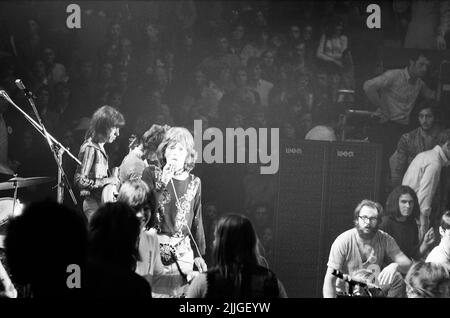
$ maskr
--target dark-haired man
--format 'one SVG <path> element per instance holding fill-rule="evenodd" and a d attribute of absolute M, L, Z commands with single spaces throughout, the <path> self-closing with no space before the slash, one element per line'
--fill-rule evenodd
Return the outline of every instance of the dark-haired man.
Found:
<path fill-rule="evenodd" d="M 409 166 L 403 178 L 402 183 L 404 185 L 410 186 L 417 194 L 420 207 L 420 220 L 419 239 L 421 239 L 428 230 L 430 223 L 430 216 L 432 213 L 432 207 L 433 199 L 438 189 L 442 168 L 449 165 L 450 155 L 450 129 L 446 129 L 439 134 L 439 143 L 433 149 L 419 153 L 413 160 Z"/>
<path fill-rule="evenodd" d="M 368 98 L 377 108 L 377 112 L 381 118 L 381 122 L 390 122 L 401 125 L 407 126 L 409 123 L 409 116 L 418 97 L 421 96 L 427 99 L 436 99 L 436 93 L 428 88 L 422 79 L 425 76 L 430 65 L 429 59 L 423 53 L 419 52 L 410 56 L 409 66 L 403 69 L 388 70 L 382 74 L 364 83 L 364 90 Z"/>
<path fill-rule="evenodd" d="M 363 87 L 367 97 L 372 104 L 376 107 L 376 114 L 380 119 L 380 125 L 375 129 L 374 134 L 371 138 L 371 141 L 383 144 L 383 157 L 382 164 L 383 182 L 388 182 L 389 158 L 395 150 L 397 142 L 402 134 L 407 133 L 410 129 L 410 115 L 419 97 L 426 99 L 436 99 L 436 93 L 427 87 L 423 79 L 430 65 L 430 61 L 424 53 L 416 50 L 409 58 L 409 65 L 403 69 L 397 69 L 387 70 L 382 74 L 365 82 Z"/>
<path fill-rule="evenodd" d="M 397 144 L 397 148 L 390 158 L 389 160 L 391 175 L 391 183 L 392 189 L 399 185 L 400 185 L 404 174 L 408 166 L 418 153 L 432 149 L 436 144 L 437 146 L 439 134 L 442 129 L 436 122 L 436 109 L 432 103 L 424 102 L 419 105 L 418 114 L 419 127 L 407 133 L 403 134 Z"/>
<path fill-rule="evenodd" d="M 325 277 L 323 287 L 323 295 L 325 298 L 336 297 L 336 293 L 345 293 L 345 284 L 343 280 L 338 279 L 332 274 L 333 270 L 337 270 L 345 274 L 351 275 L 359 270 L 364 269 L 372 271 L 375 280 L 383 289 L 387 290 L 388 297 L 400 297 L 404 296 L 405 290 L 403 280 L 399 272 L 406 273 L 411 265 L 410 259 L 402 252 L 394 239 L 388 234 L 378 229 L 378 226 L 382 216 L 382 206 L 378 203 L 368 200 L 363 200 L 356 208 L 354 212 L 354 221 L 355 227 L 339 235 L 333 243 L 331 248 L 327 265 L 328 267 Z M 388 258 L 393 262 L 381 269 L 383 265 Z"/>

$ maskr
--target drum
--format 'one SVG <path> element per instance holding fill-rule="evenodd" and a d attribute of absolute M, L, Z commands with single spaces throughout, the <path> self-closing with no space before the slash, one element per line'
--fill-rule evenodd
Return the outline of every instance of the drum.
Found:
<path fill-rule="evenodd" d="M 17 216 L 21 214 L 24 208 L 24 206 L 20 201 L 16 199 L 16 202 L 15 207 L 14 204 L 14 199 L 12 198 L 7 197 L 5 198 L 0 198 L 0 235 L 5 234 L 4 232 L 5 230 L 5 226 L 11 216 L 12 217 Z M 14 207 L 14 213 L 13 212 L 13 205 Z"/>

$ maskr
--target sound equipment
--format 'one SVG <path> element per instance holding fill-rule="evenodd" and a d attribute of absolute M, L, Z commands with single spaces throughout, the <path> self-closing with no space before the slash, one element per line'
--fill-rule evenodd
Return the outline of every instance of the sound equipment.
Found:
<path fill-rule="evenodd" d="M 297 143 L 281 145 L 277 208 L 275 217 L 274 264 L 273 269 L 285 286 L 288 297 L 321 297 L 323 281 L 325 275 L 330 248 L 336 237 L 343 232 L 353 227 L 353 212 L 357 204 L 364 199 L 378 200 L 381 169 L 381 145 L 359 142 L 339 142 L 303 141 Z"/>
<path fill-rule="evenodd" d="M 278 204 L 275 215 L 274 258 L 273 269 L 284 285 L 289 297 L 315 297 L 319 291 L 318 278 L 321 274 L 321 270 L 318 265 L 323 257 L 321 253 L 323 225 L 326 203 L 327 162 L 329 155 L 329 142 L 317 141 L 307 141 L 285 145 L 280 145 L 280 159 L 278 193 Z"/>

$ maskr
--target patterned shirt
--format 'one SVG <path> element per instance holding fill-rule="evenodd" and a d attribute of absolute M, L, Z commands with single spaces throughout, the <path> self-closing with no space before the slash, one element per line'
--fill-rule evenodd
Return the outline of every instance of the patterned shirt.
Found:
<path fill-rule="evenodd" d="M 199 178 L 189 173 L 187 180 L 180 180 L 174 179 L 165 186 L 160 182 L 162 170 L 152 165 L 146 168 L 142 175 L 142 180 L 145 181 L 151 190 L 155 190 L 157 195 L 161 217 L 159 221 L 159 225 L 158 234 L 164 234 L 170 237 L 174 237 L 183 238 L 191 233 L 197 245 L 201 255 L 204 255 L 206 247 L 204 230 L 202 218 L 201 193 L 201 182 Z M 192 248 L 194 252 L 194 258 L 199 256 L 192 239 L 191 241 Z"/>
<path fill-rule="evenodd" d="M 103 148 L 99 144 L 95 143 L 90 138 L 83 143 L 84 144 L 80 147 L 80 151 L 78 157 L 82 164 L 81 166 L 78 166 L 75 174 L 75 182 L 79 188 L 81 196 L 96 196 L 99 200 L 101 197 L 101 192 L 104 185 L 106 185 L 106 179 L 108 176 L 108 156 Z"/>
<path fill-rule="evenodd" d="M 400 185 L 404 174 L 407 168 L 418 153 L 432 149 L 438 142 L 439 133 L 441 132 L 441 128 L 437 126 L 434 126 L 429 134 L 426 134 L 421 127 L 418 128 L 401 136 L 396 150 L 390 158 L 389 162 L 391 171 L 391 178 L 393 187 Z"/>

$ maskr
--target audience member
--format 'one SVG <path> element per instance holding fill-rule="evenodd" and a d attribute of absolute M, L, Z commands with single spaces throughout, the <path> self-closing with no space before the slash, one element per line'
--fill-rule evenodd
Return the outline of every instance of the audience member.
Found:
<path fill-rule="evenodd" d="M 333 274 L 333 270 L 337 270 L 345 274 L 351 275 L 356 271 L 362 269 L 370 269 L 380 286 L 388 286 L 389 292 L 388 297 L 404 297 L 405 292 L 403 279 L 400 273 L 406 273 L 411 265 L 411 261 L 400 249 L 396 242 L 389 234 L 379 230 L 379 226 L 383 213 L 382 206 L 378 203 L 368 200 L 363 200 L 356 208 L 354 212 L 354 220 L 355 228 L 347 231 L 338 236 L 331 247 L 329 259 L 327 264 L 328 268 L 324 279 L 323 290 L 323 296 L 326 298 L 335 298 L 337 293 L 342 294 L 346 293 L 345 281 L 336 278 Z M 383 268 L 383 266 L 390 261 L 393 261 L 388 265 Z"/>
<path fill-rule="evenodd" d="M 223 217 L 219 220 L 215 232 L 215 236 L 213 250 L 214 267 L 207 272 L 199 275 L 193 280 L 187 292 L 187 298 L 239 298 L 243 297 L 248 298 L 286 298 L 287 296 L 283 286 L 274 273 L 266 267 L 262 256 L 258 248 L 258 238 L 251 222 L 248 218 L 240 215 L 231 214 Z"/>
<path fill-rule="evenodd" d="M 152 297 L 150 284 L 142 277 L 135 273 L 136 267 L 136 262 L 140 259 L 138 245 L 142 224 L 136 213 L 136 211 L 123 202 L 109 202 L 99 208 L 93 216 L 89 224 L 89 246 L 87 279 L 88 283 L 87 290 L 87 297 L 98 299 L 120 298 L 143 299 Z"/>
<path fill-rule="evenodd" d="M 406 293 L 408 298 L 450 298 L 450 277 L 448 269 L 444 266 L 440 264 L 432 263 L 416 262 L 418 263 L 413 264 L 407 274 L 405 279 L 406 285 Z"/>
<path fill-rule="evenodd" d="M 419 241 L 417 222 L 420 216 L 420 208 L 416 193 L 409 186 L 398 186 L 389 194 L 386 204 L 386 211 L 379 228 L 393 237 L 399 246 L 402 252 L 408 257 L 417 261 L 422 259 L 430 250 L 435 240 L 434 235 L 434 231 L 431 227 L 425 235 L 423 240 Z"/>
<path fill-rule="evenodd" d="M 79 213 L 52 201 L 42 201 L 33 203 L 26 207 L 22 214 L 10 220 L 5 241 L 6 253 L 8 266 L 15 281 L 22 285 L 29 285 L 33 297 L 50 299 L 61 298 L 76 298 L 85 296 L 85 281 L 82 274 L 86 269 L 87 235 L 85 222 Z M 81 277 L 71 277 L 72 271 L 68 266 L 74 264 L 79 266 L 72 275 L 81 275 Z M 75 284 L 71 288 L 68 284 L 69 281 Z"/>
<path fill-rule="evenodd" d="M 420 207 L 420 222 L 419 237 L 421 240 L 428 230 L 430 225 L 430 221 L 434 221 L 436 210 L 433 214 L 433 200 L 438 189 L 439 182 L 442 168 L 448 165 L 450 157 L 450 129 L 441 131 L 438 143 L 433 149 L 419 153 L 413 160 L 409 166 L 403 178 L 402 184 L 409 186 L 417 193 Z"/>
<path fill-rule="evenodd" d="M 431 251 L 426 259 L 426 262 L 438 263 L 446 266 L 450 271 L 450 211 L 446 211 L 442 214 L 439 229 L 441 239 L 439 245 L 437 246 Z"/>
<path fill-rule="evenodd" d="M 439 134 L 442 130 L 437 122 L 436 109 L 430 102 L 424 102 L 419 105 L 418 113 L 419 127 L 407 133 L 403 134 L 398 142 L 397 148 L 390 158 L 389 160 L 391 172 L 391 182 L 393 188 L 399 185 L 407 168 L 417 154 L 431 149 L 437 145 Z"/>

